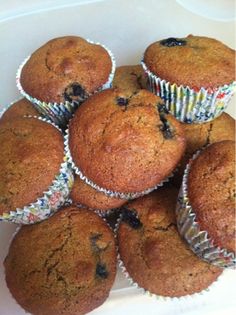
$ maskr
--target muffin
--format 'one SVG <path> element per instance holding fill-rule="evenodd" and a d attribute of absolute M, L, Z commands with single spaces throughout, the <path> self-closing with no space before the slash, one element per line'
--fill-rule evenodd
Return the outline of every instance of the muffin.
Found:
<path fill-rule="evenodd" d="M 141 65 L 125 65 L 127 66 L 123 66 L 117 67 L 115 73 L 112 85 L 114 89 L 115 88 L 118 88 L 123 90 L 123 91 L 127 90 L 129 94 L 130 92 L 134 93 L 139 90 L 142 89 L 146 89 L 147 87 L 146 77 L 145 76 L 142 68 Z"/>
<path fill-rule="evenodd" d="M 51 124 L 40 119 L 26 117 L 22 117 L 0 124 L 0 141 L 1 145 L 0 166 L 0 220 L 9 221 L 17 223 L 33 223 L 46 218 L 59 208 L 63 204 L 69 193 L 73 178 L 72 171 L 65 160 L 63 137 L 60 131 Z"/>
<path fill-rule="evenodd" d="M 235 119 L 226 113 L 222 113 L 219 117 L 210 122 L 205 123 L 201 124 L 181 124 L 184 128 L 186 140 L 186 150 L 184 155 L 173 178 L 173 183 L 178 187 L 181 185 L 184 171 L 189 160 L 196 151 L 209 144 L 217 142 L 224 140 L 235 140 Z"/>
<path fill-rule="evenodd" d="M 101 305 L 107 298 L 115 278 L 116 270 L 116 253 L 114 237 L 110 229 L 102 219 L 94 213 L 85 209 L 78 209 L 74 205 L 63 209 L 49 219 L 33 226 L 23 226 L 13 240 L 4 263 L 5 269 L 7 286 L 15 299 L 26 311 L 34 315 L 65 315 L 84 314 L 91 311 Z"/>
<path fill-rule="evenodd" d="M 39 116 L 39 114 L 38 112 L 32 104 L 26 99 L 24 98 L 17 101 L 12 104 L 5 110 L 0 118 L 0 123 L 7 121 L 16 119 L 16 118 L 25 116 L 26 115 L 35 116 Z"/>
<path fill-rule="evenodd" d="M 111 196 L 126 198 L 134 198 L 141 194 L 149 192 L 167 178 L 175 168 L 183 154 L 185 147 L 185 140 L 182 126 L 174 117 L 166 112 L 160 98 L 145 90 L 140 90 L 136 93 L 130 93 L 129 97 L 120 90 L 108 89 L 91 97 L 79 107 L 69 124 L 67 153 L 69 160 L 73 165 L 77 174 L 91 186 Z"/>
<path fill-rule="evenodd" d="M 176 188 L 170 187 L 163 187 L 150 194 L 129 203 L 123 211 L 123 218 L 118 230 L 118 248 L 121 260 L 121 264 L 127 271 L 133 282 L 137 283 L 139 287 L 143 288 L 151 293 L 161 296 L 170 297 L 179 297 L 200 292 L 213 283 L 222 272 L 222 270 L 201 260 L 192 252 L 181 238 L 178 233 L 175 216 L 175 208 L 178 192 Z"/>
<path fill-rule="evenodd" d="M 149 78 L 149 88 L 156 94 L 160 96 L 165 100 L 167 108 L 177 118 L 186 123 L 210 121 L 218 116 L 223 112 L 235 90 L 236 85 L 235 78 L 235 51 L 222 43 L 218 40 L 206 37 L 189 35 L 185 38 L 170 38 L 155 42 L 146 49 L 142 63 L 143 67 Z"/>
<path fill-rule="evenodd" d="M 186 240 L 189 244 L 191 248 L 197 255 L 213 264 L 223 267 L 231 267 L 235 266 L 235 247 L 236 243 L 235 236 L 236 229 L 235 224 L 235 141 L 226 140 L 215 143 L 209 146 L 201 152 L 196 153 L 189 163 L 185 171 L 181 190 L 179 196 L 177 210 L 178 226 L 180 233 Z"/>
<path fill-rule="evenodd" d="M 74 203 L 82 205 L 94 210 L 100 210 L 104 215 L 112 209 L 117 208 L 123 205 L 127 202 L 127 200 L 119 198 L 105 196 L 107 195 L 103 193 L 96 190 L 89 185 L 88 185 L 82 180 L 80 178 L 77 174 L 70 194 L 70 197 Z"/>
<path fill-rule="evenodd" d="M 34 52 L 21 66 L 17 74 L 17 85 L 21 93 L 28 99 L 33 102 L 44 115 L 46 114 L 56 123 L 63 122 L 62 117 L 67 120 L 80 102 L 85 100 L 88 96 L 97 91 L 110 86 L 113 76 L 115 66 L 114 59 L 110 52 L 101 45 L 93 43 L 77 36 L 66 36 L 53 39 L 48 42 Z"/>

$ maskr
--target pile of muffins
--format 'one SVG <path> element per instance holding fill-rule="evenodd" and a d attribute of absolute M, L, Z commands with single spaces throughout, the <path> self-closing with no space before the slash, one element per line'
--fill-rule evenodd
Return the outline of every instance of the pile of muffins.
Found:
<path fill-rule="evenodd" d="M 145 51 L 140 65 L 115 67 L 115 59 L 111 51 L 103 45 L 75 36 L 69 36 L 53 39 L 26 58 L 17 71 L 17 86 L 24 98 L 8 106 L 0 115 L 0 139 L 1 145 L 0 168 L 0 221 L 14 222 L 22 225 L 12 241 L 4 264 L 8 288 L 15 299 L 26 311 L 36 315 L 59 314 L 84 314 L 101 305 L 108 297 L 116 275 L 117 262 L 130 282 L 143 288 L 145 292 L 164 297 L 180 297 L 202 292 L 216 280 L 225 268 L 235 268 L 235 120 L 224 111 L 236 88 L 235 75 L 235 51 L 215 39 L 190 35 L 185 38 L 168 38 L 153 43 Z"/>

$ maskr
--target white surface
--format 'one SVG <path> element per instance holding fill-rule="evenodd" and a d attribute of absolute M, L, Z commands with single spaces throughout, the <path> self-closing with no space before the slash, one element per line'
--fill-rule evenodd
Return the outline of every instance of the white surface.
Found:
<path fill-rule="evenodd" d="M 86 0 L 75 1 L 57 0 L 43 0 L 39 1 L 21 0 L 0 1 L 0 107 L 4 106 L 19 96 L 15 84 L 15 75 L 18 65 L 27 55 L 49 39 L 58 36 L 73 34 L 82 36 L 105 44 L 114 52 L 118 65 L 138 63 L 146 46 L 156 40 L 171 36 L 184 36 L 190 33 L 198 35 L 204 35 L 216 38 L 235 48 L 235 22 L 218 22 L 201 17 L 194 13 L 189 12 L 173 0 L 164 0 L 160 1 L 150 0 L 106 0 L 97 2 Z M 158 300 L 143 295 L 139 290 L 129 287 L 125 278 L 119 273 L 113 289 L 108 300 L 98 309 L 90 313 L 96 315 L 150 314 L 169 315 L 175 314 L 202 315 L 236 315 L 236 271 L 227 271 L 211 291 L 193 298 L 175 299 L 170 301 Z M 3 267 L 2 262 L 7 253 L 9 240 L 15 229 L 15 225 L 0 222 L 0 315 L 21 315 L 26 314 L 12 299 L 5 284 Z M 229 106 L 227 111 L 234 115 L 234 100 Z"/>

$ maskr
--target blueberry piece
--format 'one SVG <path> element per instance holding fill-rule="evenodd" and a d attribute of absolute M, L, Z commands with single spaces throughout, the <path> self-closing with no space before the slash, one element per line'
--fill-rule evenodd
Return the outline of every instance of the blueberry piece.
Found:
<path fill-rule="evenodd" d="M 96 275 L 103 279 L 106 279 L 107 278 L 109 273 L 108 272 L 106 268 L 106 265 L 101 263 L 97 263 L 96 270 Z"/>
<path fill-rule="evenodd" d="M 122 221 L 126 223 L 131 227 L 134 229 L 138 229 L 142 227 L 142 225 L 141 221 L 137 218 L 137 214 L 135 210 L 133 209 L 131 210 L 125 207 L 124 207 L 120 210 L 122 210 Z"/>
<path fill-rule="evenodd" d="M 158 112 L 161 113 L 168 114 L 168 111 L 164 103 L 158 103 L 157 106 Z"/>
<path fill-rule="evenodd" d="M 129 100 L 126 98 L 121 97 L 117 97 L 116 100 L 117 105 L 121 106 L 125 106 L 128 105 Z"/>
<path fill-rule="evenodd" d="M 174 38 L 170 37 L 172 38 L 163 39 L 165 40 L 160 41 L 160 44 L 167 47 L 181 46 L 185 46 L 186 44 L 186 40 L 185 40 Z"/>
<path fill-rule="evenodd" d="M 88 99 L 88 94 L 85 90 L 79 83 L 76 82 L 71 84 L 65 89 L 64 96 L 65 100 L 70 102 L 75 101 L 79 102 L 84 101 L 87 97 Z"/>
<path fill-rule="evenodd" d="M 173 134 L 171 129 L 169 123 L 165 117 L 166 116 L 162 113 L 160 113 L 160 119 L 162 123 L 162 125 L 160 127 L 161 132 L 162 132 L 165 139 L 171 139 L 173 138 Z"/>

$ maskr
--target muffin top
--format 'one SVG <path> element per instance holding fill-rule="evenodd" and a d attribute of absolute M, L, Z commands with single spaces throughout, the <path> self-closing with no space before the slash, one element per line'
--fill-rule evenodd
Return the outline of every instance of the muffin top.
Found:
<path fill-rule="evenodd" d="M 231 83 L 235 80 L 235 51 L 228 47 L 218 40 L 206 37 L 189 35 L 185 38 L 170 38 L 155 42 L 146 49 L 144 56 L 144 61 L 149 70 L 161 78 L 173 84 L 188 86 L 194 89 L 200 89 L 201 87 L 213 89 L 223 85 Z"/>
<path fill-rule="evenodd" d="M 34 107 L 27 99 L 24 98 L 17 101 L 14 103 L 5 111 L 0 119 L 0 123 L 11 120 L 13 120 L 19 117 L 23 117 L 25 115 L 38 116 L 40 115 L 36 109 Z"/>
<path fill-rule="evenodd" d="M 35 225 L 22 227 L 13 240 L 4 263 L 5 267 L 7 285 L 16 301 L 27 311 L 35 315 L 58 315 L 63 314 L 67 315 L 84 314 L 101 305 L 108 296 L 116 274 L 116 254 L 114 236 L 104 220 L 91 211 L 71 206 L 63 209 L 47 220 Z"/>
<path fill-rule="evenodd" d="M 53 125 L 35 118 L 17 118 L 12 121 L 7 121 L 0 125 L 0 141 L 1 145 L 0 164 L 0 214 L 6 213 L 13 211 L 17 208 L 22 208 L 37 200 L 37 198 L 42 197 L 44 192 L 46 192 L 59 172 L 64 155 L 64 150 L 63 137 L 60 131 L 56 129 Z"/>
<path fill-rule="evenodd" d="M 227 249 L 228 251 L 235 252 L 235 235 L 236 231 L 235 222 L 235 141 L 226 140 L 212 144 L 208 147 L 192 162 L 188 176 L 188 193 L 189 201 L 196 215 L 196 221 L 199 223 L 200 229 L 208 232 L 209 237 L 213 239 L 215 245 Z"/>
<path fill-rule="evenodd" d="M 127 66 L 123 66 L 117 67 L 115 73 L 114 78 L 112 84 L 113 88 L 118 88 L 123 90 L 123 91 L 127 90 L 128 93 L 132 92 L 133 93 L 141 89 L 146 89 L 147 87 L 145 75 L 141 65 L 125 65 Z"/>
<path fill-rule="evenodd" d="M 110 89 L 96 94 L 91 97 L 79 107 L 69 124 L 69 145 L 72 157 L 75 163 L 81 170 L 84 175 L 99 186 L 117 192 L 140 192 L 156 185 L 169 175 L 175 167 L 183 154 L 185 147 L 185 140 L 183 130 L 180 123 L 171 115 L 165 112 L 165 108 L 160 98 L 145 90 L 141 90 L 136 93 L 130 93 L 129 97 L 120 90 Z"/>
<path fill-rule="evenodd" d="M 111 59 L 107 51 L 100 45 L 90 43 L 81 37 L 73 36 L 67 36 L 58 38 L 51 40 L 34 52 L 24 66 L 21 73 L 20 81 L 23 88 L 27 94 L 41 101 L 50 102 L 80 101 L 87 97 L 91 93 L 95 91 L 108 81 L 109 76 L 112 70 L 112 64 Z"/>
<path fill-rule="evenodd" d="M 120 207 L 121 206 L 127 202 L 128 201 L 120 198 L 110 197 L 109 197 L 103 193 L 96 190 L 90 186 L 86 184 L 83 180 L 81 180 L 79 176 L 75 176 L 75 178 L 73 186 L 70 195 L 70 197 L 74 203 L 77 203 L 85 206 L 92 209 L 97 210 L 105 211 Z"/>
<path fill-rule="evenodd" d="M 173 182 L 178 185 L 180 185 L 182 181 L 184 170 L 188 161 L 192 156 L 194 152 L 209 144 L 217 142 L 224 140 L 235 140 L 235 119 L 226 113 L 222 113 L 219 117 L 210 122 L 199 124 L 187 124 L 183 123 L 182 125 L 184 129 L 185 133 L 186 141 L 186 150 L 184 155 L 181 160 L 180 164 L 176 173 L 173 178 Z"/>
<path fill-rule="evenodd" d="M 141 287 L 155 294 L 165 296 L 174 297 L 178 297 L 199 292 L 208 287 L 221 273 L 221 269 L 211 265 L 199 259 L 187 246 L 179 235 L 176 227 L 175 210 L 178 190 L 172 187 L 163 187 L 146 196 L 129 203 L 123 213 L 123 219 L 118 231 L 118 247 L 121 258 L 131 278 Z"/>

